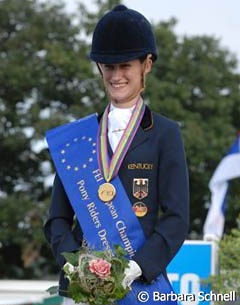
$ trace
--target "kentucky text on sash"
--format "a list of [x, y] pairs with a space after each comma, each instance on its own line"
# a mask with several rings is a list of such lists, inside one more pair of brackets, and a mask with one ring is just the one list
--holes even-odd
[[[51, 155], [60, 178], [83, 231], [85, 240], [89, 246], [93, 246], [97, 250], [112, 249], [114, 245], [119, 244], [126, 250], [129, 258], [133, 257], [136, 251], [145, 242], [145, 237], [137, 218], [132, 209], [131, 204], [118, 176], [115, 177], [111, 182], [118, 191], [113, 201], [108, 204], [103, 203], [98, 197], [98, 189], [101, 184], [106, 182], [99, 168], [97, 158], [97, 147], [98, 121], [95, 114], [74, 122], [58, 127], [47, 132], [47, 139]], [[168, 280], [162, 274], [151, 284], [145, 284], [139, 281], [135, 281], [132, 286], [132, 289], [124, 299], [117, 301], [121, 305], [138, 305], [142, 304], [141, 295], [141, 291], [148, 291], [149, 299], [144, 301], [145, 304], [152, 305], [156, 304], [153, 298], [154, 292], [166, 293], [171, 293], [172, 289]], [[159, 303], [166, 305], [173, 305], [178, 303], [170, 300]]]

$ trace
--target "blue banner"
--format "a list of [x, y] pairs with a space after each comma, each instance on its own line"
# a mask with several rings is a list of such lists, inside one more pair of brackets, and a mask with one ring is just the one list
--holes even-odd
[[210, 285], [205, 282], [211, 275], [215, 274], [216, 263], [215, 261], [216, 251], [216, 247], [213, 242], [195, 241], [185, 241], [184, 245], [181, 248], [168, 267], [167, 270], [169, 278], [173, 286], [174, 290], [178, 294], [182, 297], [182, 301], [179, 299], [181, 305], [185, 305], [189, 304], [194, 305], [210, 305], [213, 298]]

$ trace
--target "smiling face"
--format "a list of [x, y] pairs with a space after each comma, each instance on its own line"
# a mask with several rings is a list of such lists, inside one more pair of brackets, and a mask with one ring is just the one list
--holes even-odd
[[151, 59], [147, 58], [142, 64], [139, 59], [117, 64], [98, 64], [101, 71], [105, 86], [112, 103], [116, 106], [120, 108], [125, 108], [133, 106], [138, 98], [143, 87], [143, 76], [151, 71], [152, 63]]

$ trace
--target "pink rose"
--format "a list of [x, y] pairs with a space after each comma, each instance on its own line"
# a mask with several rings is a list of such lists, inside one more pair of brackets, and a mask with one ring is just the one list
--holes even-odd
[[101, 278], [105, 279], [110, 273], [111, 263], [110, 263], [105, 260], [100, 258], [101, 259], [93, 259], [90, 261], [89, 262], [89, 270], [93, 273], [94, 273]]

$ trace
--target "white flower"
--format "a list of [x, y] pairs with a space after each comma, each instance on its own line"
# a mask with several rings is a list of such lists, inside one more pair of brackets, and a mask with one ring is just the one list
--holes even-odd
[[63, 267], [64, 272], [69, 275], [70, 275], [75, 272], [75, 267], [71, 264], [67, 262]]

